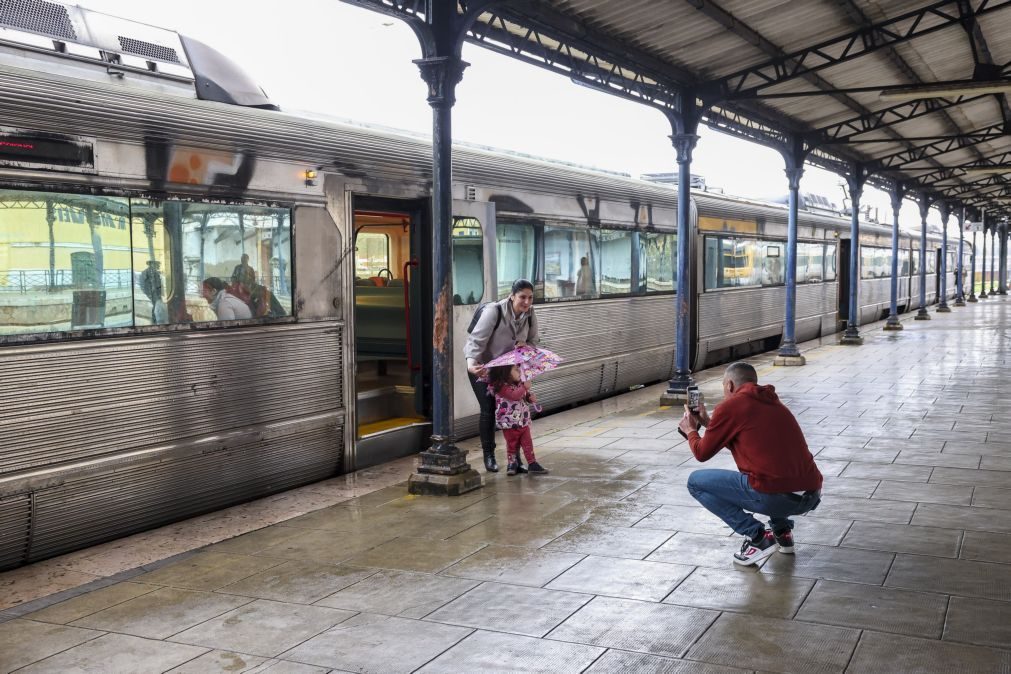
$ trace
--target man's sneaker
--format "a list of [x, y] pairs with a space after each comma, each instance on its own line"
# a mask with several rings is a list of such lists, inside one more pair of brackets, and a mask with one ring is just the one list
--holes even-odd
[[740, 552], [734, 554], [734, 562], [743, 566], [753, 565], [767, 558], [776, 551], [776, 540], [771, 531], [766, 530], [763, 535], [757, 542], [747, 539], [743, 542]]
[[544, 475], [550, 472], [535, 461], [533, 461], [528, 464], [529, 474], [535, 474]]
[[773, 534], [778, 547], [779, 552], [787, 554], [794, 554], [794, 543], [792, 534], [792, 530], [787, 530], [778, 534]]
[[518, 465], [514, 462], [509, 462], [507, 465], [507, 476], [515, 476], [518, 471]]

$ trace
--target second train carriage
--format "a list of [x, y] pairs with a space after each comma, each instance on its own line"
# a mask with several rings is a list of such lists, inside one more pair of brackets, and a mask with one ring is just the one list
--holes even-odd
[[[431, 287], [430, 144], [416, 137], [201, 99], [194, 86], [208, 51], [151, 26], [117, 46], [94, 34], [69, 52], [8, 26], [0, 52], [0, 317], [0, 364], [8, 390], [0, 423], [0, 567], [14, 566], [418, 451], [430, 435]], [[504, 296], [517, 276], [533, 280], [543, 342], [567, 362], [538, 381], [539, 398], [549, 410], [667, 378], [673, 370], [677, 195], [670, 187], [461, 145], [454, 150], [454, 283], [455, 413], [458, 434], [474, 433], [477, 413], [460, 352], [476, 307]], [[690, 212], [693, 368], [774, 347], [782, 333], [787, 212], [780, 206], [695, 191]], [[802, 340], [838, 331], [846, 312], [848, 219], [801, 212], [798, 251], [797, 338]], [[878, 318], [888, 299], [875, 284], [890, 231], [868, 223], [859, 242], [863, 268], [862, 321]], [[217, 277], [251, 309], [223, 320], [202, 281]], [[919, 241], [903, 234], [900, 304], [909, 309], [917, 291], [908, 260]], [[87, 11], [53, 3], [85, 35]], [[154, 40], [164, 49], [139, 58], [120, 47]], [[131, 36], [136, 24], [120, 21], [113, 33]], [[214, 57], [219, 76], [231, 67]]]

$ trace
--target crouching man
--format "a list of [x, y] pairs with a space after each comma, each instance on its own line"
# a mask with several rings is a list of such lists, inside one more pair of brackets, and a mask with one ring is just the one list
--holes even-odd
[[[687, 437], [691, 449], [697, 461], [704, 462], [715, 456], [724, 446], [729, 449], [740, 472], [727, 470], [705, 469], [693, 472], [688, 479], [688, 490], [695, 499], [746, 539], [733, 561], [741, 565], [753, 565], [775, 552], [793, 553], [792, 517], [813, 510], [820, 502], [822, 477], [808, 448], [802, 431], [794, 416], [778, 398], [772, 385], [759, 386], [756, 370], [748, 363], [738, 362], [728, 366], [723, 379], [724, 400], [714, 410], [710, 417], [702, 403], [694, 414], [686, 407], [679, 427]], [[771, 530], [754, 517], [751, 513], [768, 515]], [[699, 434], [700, 426], [706, 427], [705, 436]]]

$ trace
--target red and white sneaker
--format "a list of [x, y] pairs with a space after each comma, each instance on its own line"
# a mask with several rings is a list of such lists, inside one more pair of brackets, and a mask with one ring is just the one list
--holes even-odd
[[771, 531], [765, 530], [764, 534], [757, 542], [746, 538], [739, 552], [734, 554], [734, 563], [745, 566], [753, 565], [765, 559], [775, 552], [777, 548], [776, 540]]
[[779, 552], [786, 554], [794, 554], [794, 543], [792, 534], [792, 530], [787, 530], [778, 534], [773, 534], [778, 547]]

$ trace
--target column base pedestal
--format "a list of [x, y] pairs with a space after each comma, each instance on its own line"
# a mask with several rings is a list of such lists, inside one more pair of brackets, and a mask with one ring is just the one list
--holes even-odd
[[951, 312], [951, 308], [946, 305], [942, 306], [940, 306], [936, 309], [936, 313], [949, 313]]
[[675, 391], [665, 391], [660, 398], [660, 405], [665, 406], [680, 407], [688, 402], [687, 392]]
[[774, 366], [803, 366], [807, 363], [805, 357], [801, 355], [791, 356], [777, 355], [773, 362]]
[[904, 329], [903, 324], [897, 320], [894, 322], [890, 322], [883, 326], [883, 331], [900, 331]]
[[447, 452], [434, 451], [430, 449], [419, 453], [419, 463], [417, 471], [408, 478], [408, 493], [418, 495], [457, 496], [483, 486], [481, 475], [466, 462], [467, 452], [458, 450]]
[[844, 335], [840, 340], [840, 344], [847, 345], [862, 345], [864, 342], [864, 338], [858, 335]]
[[978, 302], [978, 298], [974, 297], [971, 297], [967, 299], [966, 302], [971, 303], [976, 303]]
[[965, 301], [961, 300], [956, 300], [953, 304], [953, 306], [958, 307], [964, 307], [965, 305]]
[[931, 316], [927, 313], [925, 309], [919, 312], [914, 318], [914, 320], [931, 320]]

